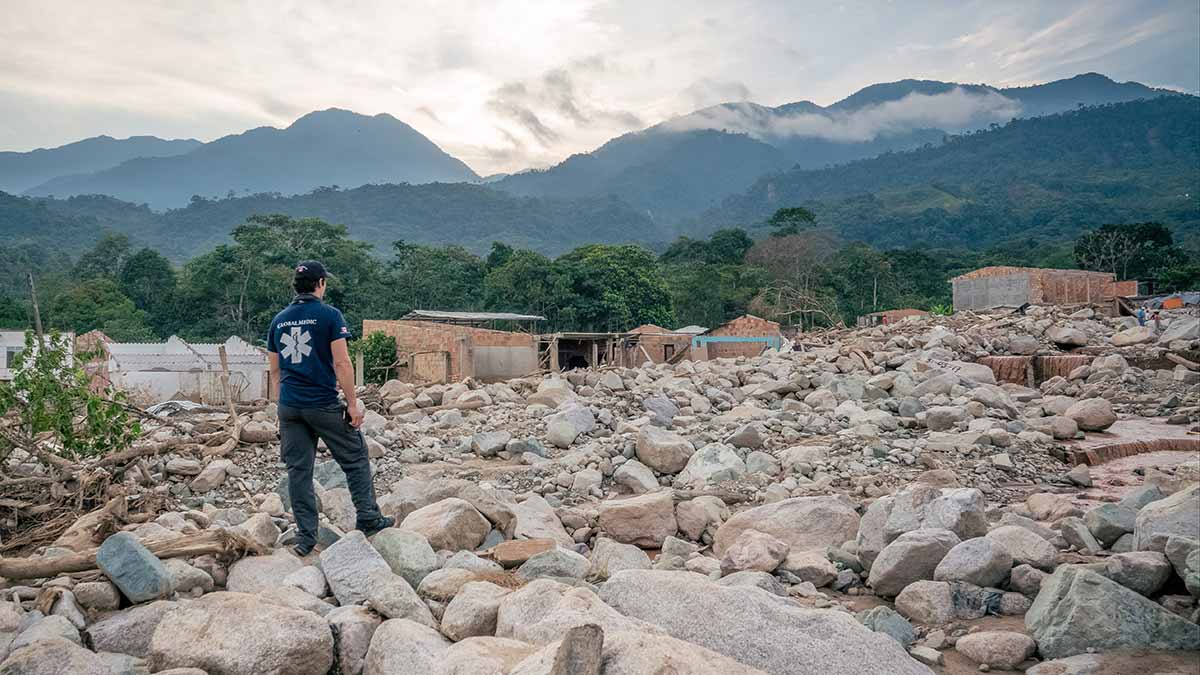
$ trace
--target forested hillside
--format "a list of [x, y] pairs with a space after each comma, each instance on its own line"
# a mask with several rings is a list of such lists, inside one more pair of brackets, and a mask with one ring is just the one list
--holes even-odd
[[728, 226], [761, 224], [776, 208], [805, 204], [826, 225], [844, 236], [886, 247], [923, 243], [939, 245], [983, 246], [1017, 236], [1061, 240], [1071, 238], [1084, 228], [1110, 222], [1153, 220], [1170, 224], [1183, 239], [1196, 236], [1200, 220], [1200, 99], [1186, 95], [1081, 109], [1048, 117], [1019, 120], [987, 131], [950, 137], [944, 145], [897, 153], [820, 170], [796, 170], [762, 178], [744, 194], [731, 198], [680, 229], [686, 232], [705, 232]]

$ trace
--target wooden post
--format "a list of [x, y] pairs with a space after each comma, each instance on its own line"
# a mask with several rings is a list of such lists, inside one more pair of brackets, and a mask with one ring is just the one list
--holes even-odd
[[44, 334], [43, 327], [40, 315], [40, 310], [36, 294], [36, 290], [33, 276], [31, 272], [27, 275], [30, 289], [32, 308], [34, 317], [35, 331], [37, 338], [37, 344], [39, 349], [44, 347]]
[[592, 369], [599, 368], [599, 345], [598, 341], [592, 341], [591, 346], [592, 357], [591, 362]]
[[363, 351], [359, 350], [356, 355], [355, 366], [355, 386], [358, 387], [364, 386], [365, 382], [365, 375], [364, 371], [365, 367]]
[[550, 370], [555, 373], [561, 372], [560, 368], [558, 348], [558, 337], [556, 336], [551, 339], [549, 348], [550, 354]]
[[238, 416], [233, 398], [228, 365], [227, 353], [224, 345], [219, 345], [218, 351], [221, 368], [221, 381], [222, 389], [230, 417], [230, 421], [231, 429], [230, 433], [232, 438], [240, 442], [241, 425], [241, 421]]

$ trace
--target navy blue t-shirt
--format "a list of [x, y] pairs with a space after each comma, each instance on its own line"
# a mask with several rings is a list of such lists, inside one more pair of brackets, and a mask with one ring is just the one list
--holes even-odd
[[350, 339], [351, 333], [341, 312], [310, 294], [301, 294], [272, 320], [267, 337], [267, 350], [277, 354], [281, 372], [280, 405], [297, 408], [311, 408], [327, 406], [336, 402], [338, 397], [337, 384], [330, 344], [337, 339]]

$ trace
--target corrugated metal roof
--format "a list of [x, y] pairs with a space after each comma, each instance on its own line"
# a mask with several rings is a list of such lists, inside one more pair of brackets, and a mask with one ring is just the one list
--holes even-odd
[[423, 310], [412, 310], [401, 320], [423, 320], [477, 322], [494, 321], [545, 321], [544, 316], [497, 312], [466, 312]]

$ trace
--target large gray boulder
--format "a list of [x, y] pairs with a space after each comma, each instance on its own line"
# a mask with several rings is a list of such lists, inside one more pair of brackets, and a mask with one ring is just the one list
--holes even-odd
[[87, 627], [86, 631], [94, 650], [127, 654], [139, 658], [145, 658], [148, 654], [151, 641], [155, 631], [164, 616], [178, 607], [178, 603], [170, 601], [157, 601], [152, 603], [136, 606], [106, 615], [96, 620]]
[[894, 495], [878, 499], [868, 507], [855, 538], [859, 551], [859, 557], [868, 570], [881, 550], [902, 534], [922, 528], [946, 529], [953, 531], [961, 541], [981, 536], [987, 532], [986, 503], [981, 491], [973, 488], [941, 488], [923, 483], [915, 483]]
[[155, 631], [150, 646], [148, 659], [154, 671], [172, 668], [193, 667], [225, 675], [324, 675], [332, 667], [334, 642], [328, 621], [314, 613], [263, 602], [255, 595], [221, 592], [205, 595], [166, 614]]
[[1172, 573], [1172, 567], [1165, 554], [1154, 551], [1133, 551], [1114, 555], [1107, 559], [1102, 574], [1108, 578], [1144, 596], [1154, 596], [1164, 585]]
[[590, 562], [589, 576], [594, 578], [605, 579], [625, 569], [650, 569], [652, 564], [648, 555], [641, 549], [633, 545], [623, 544], [604, 537], [598, 537], [589, 558]]
[[857, 535], [860, 517], [848, 500], [837, 497], [797, 497], [746, 510], [728, 519], [717, 531], [713, 546], [714, 553], [720, 557], [748, 529], [768, 534], [788, 544], [793, 551], [816, 550], [824, 551], [828, 546], [839, 546]]
[[996, 540], [985, 537], [978, 537], [960, 543], [952, 548], [936, 567], [933, 578], [940, 581], [960, 581], [983, 587], [992, 587], [1000, 585], [1008, 577], [1013, 566], [1013, 558]]
[[267, 556], [248, 556], [234, 562], [229, 569], [226, 580], [226, 590], [241, 593], [259, 593], [274, 587], [285, 585], [285, 579], [305, 566], [303, 562], [287, 549], [279, 549]]
[[132, 603], [139, 603], [168, 596], [174, 592], [174, 578], [164, 564], [129, 532], [119, 532], [108, 537], [96, 553], [96, 564]]
[[959, 538], [949, 530], [930, 528], [905, 533], [883, 549], [871, 567], [868, 582], [878, 596], [895, 597], [907, 586], [916, 581], [933, 579], [936, 569], [949, 552], [960, 543]]
[[420, 533], [394, 528], [386, 528], [372, 537], [371, 542], [395, 574], [402, 576], [413, 588], [417, 587], [425, 576], [440, 567], [440, 560], [430, 544]]
[[708, 484], [737, 479], [747, 474], [744, 460], [729, 446], [713, 442], [692, 454], [683, 470], [676, 477], [676, 484], [701, 488]]
[[1061, 567], [1042, 583], [1040, 592], [1025, 617], [1026, 627], [1037, 642], [1042, 655], [1047, 658], [1056, 658], [1084, 653], [1090, 649], [1107, 650], [1124, 648], [1154, 650], [1200, 650], [1200, 626], [1192, 623], [1135, 592], [1084, 567], [1067, 565]]
[[1105, 547], [1111, 547], [1113, 543], [1123, 535], [1134, 531], [1137, 512], [1131, 508], [1111, 503], [1101, 505], [1088, 511], [1085, 515], [1084, 520], [1092, 535]]
[[582, 587], [572, 587], [546, 579], [538, 579], [500, 599], [495, 636], [537, 644], [547, 644], [561, 639], [568, 629], [587, 624], [597, 624], [604, 632], [627, 630], [661, 634], [661, 630], [652, 624], [622, 613], [603, 601], [592, 591]]
[[1109, 401], [1102, 398], [1090, 398], [1081, 400], [1074, 404], [1066, 411], [1065, 415], [1074, 420], [1080, 429], [1086, 431], [1101, 431], [1109, 427], [1116, 422], [1117, 418]]
[[456, 642], [470, 637], [483, 636], [491, 636], [495, 634], [500, 601], [510, 591], [488, 582], [471, 582], [464, 585], [447, 606], [443, 615], [440, 628], [442, 633]]
[[693, 445], [686, 439], [674, 433], [649, 424], [642, 427], [636, 442], [636, 455], [638, 460], [650, 468], [660, 473], [676, 473], [682, 470], [695, 450]]
[[[728, 657], [692, 643], [664, 635], [639, 633], [634, 631], [606, 631], [603, 636], [601, 659], [603, 675], [737, 675], [768, 675], [763, 671], [740, 663]], [[510, 675], [557, 675], [575, 672], [568, 670], [556, 670], [554, 667], [562, 642], [552, 642], [521, 662], [511, 671]], [[479, 675], [478, 670], [469, 675]]]
[[113, 675], [113, 671], [107, 661], [100, 655], [88, 650], [73, 642], [62, 638], [51, 638], [38, 641], [16, 648], [0, 664], [0, 675]]
[[658, 548], [668, 536], [674, 536], [677, 531], [673, 494], [669, 489], [625, 498], [606, 500], [600, 504], [598, 522], [601, 531], [615, 541], [650, 548]]
[[931, 671], [910, 658], [894, 639], [866, 628], [850, 615], [832, 610], [809, 610], [761, 589], [747, 586], [723, 586], [695, 573], [681, 572], [629, 570], [616, 575], [601, 588], [602, 600], [623, 614], [659, 626], [671, 636], [721, 653], [742, 663], [776, 675], [806, 675], [810, 673], [928, 675]]
[[1000, 544], [1003, 549], [1011, 556], [1015, 565], [1026, 564], [1041, 570], [1050, 571], [1056, 566], [1057, 550], [1054, 546], [1034, 532], [1023, 527], [1012, 525], [1005, 525], [988, 532], [986, 536]]
[[363, 670], [366, 655], [375, 632], [381, 623], [380, 617], [364, 607], [360, 606], [337, 607], [325, 616], [334, 634], [336, 657], [339, 672], [343, 675], [360, 675]]
[[484, 636], [467, 638], [452, 645], [446, 652], [437, 675], [509, 675], [513, 668], [537, 650], [536, 646], [509, 639]]
[[374, 632], [364, 662], [363, 675], [390, 675], [402, 673], [437, 673], [451, 643], [437, 631], [427, 626], [405, 619], [391, 619], [382, 623]]
[[1170, 496], [1147, 504], [1138, 512], [1134, 529], [1134, 550], [1150, 550], [1163, 551], [1168, 538], [1173, 535], [1192, 537], [1200, 537], [1200, 483], [1196, 483]]
[[359, 604], [369, 598], [373, 584], [372, 573], [377, 571], [392, 572], [387, 562], [365, 537], [361, 531], [353, 531], [340, 539], [320, 554], [321, 566], [333, 594], [341, 605]]
[[522, 539], [552, 539], [560, 545], [569, 547], [574, 544], [574, 540], [566, 531], [555, 511], [545, 499], [539, 495], [534, 494], [529, 496], [523, 501], [513, 506], [513, 510], [516, 514], [515, 538]]
[[492, 528], [491, 522], [485, 517], [468, 501], [455, 497], [450, 497], [420, 508], [407, 515], [399, 525], [400, 529], [416, 532], [422, 535], [435, 550], [474, 550], [479, 546]]

